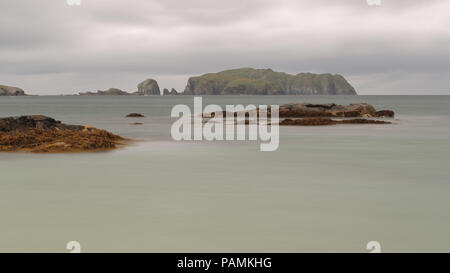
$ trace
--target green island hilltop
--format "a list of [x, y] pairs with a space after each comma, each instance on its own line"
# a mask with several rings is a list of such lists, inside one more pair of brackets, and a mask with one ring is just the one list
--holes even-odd
[[282, 72], [278, 72], [268, 69], [241, 68], [237, 69], [228, 70], [216, 73], [209, 73], [201, 76], [188, 78], [189, 79], [183, 95], [237, 95], [241, 94], [246, 95], [357, 95], [355, 90], [342, 75], [303, 73], [293, 75]]

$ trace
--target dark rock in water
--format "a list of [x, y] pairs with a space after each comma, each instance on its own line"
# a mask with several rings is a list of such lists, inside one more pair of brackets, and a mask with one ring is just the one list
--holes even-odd
[[18, 151], [47, 153], [51, 152], [56, 153], [97, 151], [102, 151], [114, 149], [123, 144], [125, 140], [121, 137], [104, 130], [92, 127], [79, 125], [68, 125], [49, 117], [38, 115], [27, 116], [0, 118], [0, 151], [6, 152]]
[[170, 95], [179, 95], [178, 91], [174, 88], [172, 88], [170, 92]]
[[126, 116], [126, 117], [131, 118], [140, 118], [145, 117], [145, 116], [139, 113], [131, 113], [127, 115]]
[[330, 118], [315, 117], [313, 118], [290, 119], [285, 119], [278, 124], [281, 126], [322, 126], [326, 125], [347, 124], [391, 124], [391, 122], [382, 121], [378, 120], [362, 119], [335, 120]]
[[55, 120], [55, 119], [46, 116], [40, 115], [31, 115], [27, 116], [14, 117], [0, 118], [0, 132], [22, 131], [26, 131], [30, 129], [40, 129], [45, 131], [52, 130], [69, 130], [80, 131], [86, 128], [85, 126], [77, 125], [67, 125]]
[[158, 83], [153, 79], [148, 79], [138, 84], [138, 91], [134, 94], [141, 95], [161, 95], [160, 89]]
[[375, 114], [376, 117], [382, 117], [391, 118], [395, 116], [395, 113], [393, 111], [389, 110], [380, 110], [382, 111], [377, 111]]
[[[394, 112], [389, 110], [376, 111], [374, 107], [369, 104], [364, 103], [345, 105], [338, 105], [333, 103], [329, 104], [292, 103], [290, 104], [281, 105], [279, 109], [279, 118], [286, 118], [280, 122], [280, 126], [318, 126], [325, 125], [348, 124], [390, 124], [392, 123], [380, 120], [367, 119], [365, 118], [394, 117]], [[217, 116], [228, 117], [237, 117], [239, 112], [233, 112], [221, 111], [214, 113], [202, 113], [202, 117], [206, 120]], [[260, 109], [256, 109], [256, 113], [254, 112], [250, 115], [250, 112], [240, 113], [242, 115], [246, 117], [245, 124], [248, 124], [250, 116], [258, 116], [260, 116]], [[270, 118], [272, 109], [269, 107], [267, 110], [268, 117]], [[345, 118], [343, 119], [331, 119], [333, 118]], [[344, 119], [346, 118], [357, 118], [355, 119]]]
[[[293, 103], [289, 104], [280, 105], [279, 112], [279, 118], [295, 118], [318, 117], [346, 117], [350, 118], [363, 117], [394, 117], [394, 112], [389, 110], [385, 110], [377, 112], [374, 107], [367, 103], [345, 105], [329, 104], [321, 104], [299, 103]], [[222, 111], [223, 117], [232, 115], [237, 116], [237, 113], [227, 113], [226, 111]], [[214, 117], [216, 113], [203, 113], [203, 117]], [[269, 116], [271, 112], [270, 106], [268, 109]], [[250, 116], [247, 111], [244, 116]], [[257, 113], [259, 113], [259, 109], [257, 109]]]
[[356, 104], [345, 105], [329, 104], [317, 104], [301, 103], [295, 104], [289, 104], [281, 105], [279, 111], [280, 117], [347, 117], [378, 117], [377, 113], [375, 109], [372, 105], [364, 103]]
[[96, 93], [92, 92], [82, 92], [78, 94], [81, 96], [90, 96], [107, 95], [132, 95], [132, 94], [121, 90], [116, 88], [111, 88], [105, 91], [99, 90]]
[[188, 82], [184, 92], [185, 95], [237, 95], [241, 94], [250, 95], [356, 95], [356, 91], [347, 81], [342, 75], [303, 73], [295, 75], [274, 71], [271, 69], [263, 69], [243, 68], [224, 71], [216, 73], [210, 73], [195, 77], [191, 77]]
[[317, 126], [330, 125], [334, 125], [338, 123], [338, 122], [329, 118], [324, 118], [318, 117], [316, 118], [311, 118], [291, 119], [285, 119], [278, 124], [281, 126]]
[[163, 91], [163, 95], [170, 95], [170, 91], [166, 88], [164, 88]]
[[143, 125], [143, 123], [137, 122], [133, 123], [130, 125]]
[[26, 96], [26, 94], [22, 89], [15, 87], [8, 86], [2, 85], [0, 85], [0, 96]]
[[347, 124], [393, 124], [390, 122], [380, 120], [362, 119], [349, 119], [347, 120], [339, 120], [338, 123]]

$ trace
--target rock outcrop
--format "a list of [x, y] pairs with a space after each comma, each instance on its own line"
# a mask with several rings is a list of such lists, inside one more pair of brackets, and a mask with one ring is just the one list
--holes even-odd
[[295, 75], [274, 71], [270, 69], [263, 69], [243, 68], [213, 73], [205, 74], [198, 77], [191, 77], [188, 82], [184, 92], [185, 95], [238, 95], [242, 94], [249, 95], [356, 95], [356, 91], [347, 81], [342, 75], [303, 73]]
[[26, 96], [27, 94], [22, 89], [15, 87], [8, 86], [2, 85], [0, 85], [0, 96]]
[[394, 117], [395, 113], [391, 110], [387, 110], [377, 111], [372, 105], [365, 103], [354, 104], [346, 105], [338, 105], [333, 103], [327, 104], [295, 103], [280, 105], [279, 113], [280, 117]]
[[[372, 118], [393, 118], [395, 114], [392, 110], [385, 110], [377, 111], [372, 105], [364, 103], [345, 105], [338, 105], [333, 103], [327, 104], [293, 103], [281, 105], [279, 108], [279, 118], [282, 119], [279, 124], [287, 126], [316, 126], [325, 125], [348, 124], [391, 124], [391, 122], [377, 119], [369, 119]], [[221, 115], [225, 118], [227, 115], [237, 117], [239, 113], [235, 112], [230, 112], [223, 111], [216, 113], [202, 113], [202, 117], [206, 120], [211, 117], [215, 117], [216, 114]], [[250, 112], [242, 113], [246, 117], [245, 124], [249, 123]], [[272, 116], [270, 106], [267, 111], [268, 117]], [[260, 116], [260, 110], [256, 108], [256, 115]]]
[[121, 90], [116, 88], [109, 88], [109, 89], [104, 91], [100, 90], [99, 90], [96, 92], [82, 92], [78, 94], [81, 96], [89, 96], [108, 95], [132, 95], [132, 94]]
[[24, 152], [50, 153], [84, 152], [97, 151], [104, 151], [114, 149], [121, 145], [125, 144], [125, 139], [121, 137], [104, 130], [82, 125], [68, 125], [49, 117], [38, 115], [27, 116], [0, 118], [0, 151], [7, 152], [21, 151]]
[[154, 80], [152, 79], [148, 79], [138, 84], [138, 91], [135, 93], [138, 95], [161, 95], [160, 89], [158, 83]]
[[[371, 104], [364, 103], [345, 105], [340, 105], [332, 103], [328, 104], [295, 103], [281, 105], [279, 108], [279, 118], [294, 118], [317, 117], [328, 117], [351, 118], [355, 118], [359, 117], [364, 118], [393, 118], [395, 114], [392, 110], [385, 110], [377, 111]], [[204, 113], [205, 118], [210, 116], [214, 117], [215, 113]], [[222, 111], [223, 116], [225, 117], [227, 113], [226, 111]], [[269, 116], [271, 111], [270, 106], [267, 111], [268, 111]], [[247, 112], [246, 114], [247, 118], [249, 116]], [[233, 116], [237, 116], [236, 112]], [[259, 109], [257, 109], [258, 113]]]

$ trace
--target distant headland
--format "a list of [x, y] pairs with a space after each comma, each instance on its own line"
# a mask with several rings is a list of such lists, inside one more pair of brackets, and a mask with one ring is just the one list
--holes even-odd
[[0, 96], [26, 96], [27, 94], [21, 89], [17, 87], [6, 86], [4, 85], [0, 85]]
[[[334, 74], [328, 74], [301, 73], [294, 75], [269, 69], [240, 68], [213, 73], [209, 73], [189, 78], [185, 88], [184, 92], [180, 93], [173, 88], [164, 88], [162, 94], [159, 86], [156, 80], [150, 78], [145, 80], [137, 85], [137, 91], [129, 92], [116, 88], [111, 88], [107, 90], [94, 92], [79, 92], [78, 95], [83, 96], [138, 96], [161, 95], [357, 95], [355, 89], [342, 75]], [[0, 96], [23, 96], [27, 94], [20, 88], [0, 85]]]

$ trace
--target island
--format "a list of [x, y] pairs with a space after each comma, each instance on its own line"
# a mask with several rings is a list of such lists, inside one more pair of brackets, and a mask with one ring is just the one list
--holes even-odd
[[27, 94], [21, 88], [8, 86], [4, 85], [0, 85], [0, 96], [27, 96]]
[[138, 84], [137, 89], [138, 87], [138, 91], [134, 92], [127, 92], [117, 88], [108, 88], [110, 89], [104, 91], [100, 90], [96, 92], [81, 92], [77, 95], [84, 96], [140, 96], [157, 95], [161, 95], [159, 86], [156, 80], [152, 79], [146, 79], [146, 80]]
[[189, 78], [184, 91], [180, 93], [173, 88], [164, 88], [161, 95], [161, 90], [156, 80], [149, 78], [143, 81], [137, 85], [137, 91], [133, 92], [129, 92], [116, 88], [110, 88], [104, 91], [100, 90], [96, 92], [80, 92], [79, 96], [128, 96], [132, 95], [137, 96], [155, 96], [162, 95], [166, 96], [183, 95], [357, 95], [354, 87], [341, 75], [328, 73], [326, 74], [302, 73], [294, 75], [269, 69], [239, 68], [241, 69], [233, 69], [215, 73], [209, 73], [199, 76]]
[[115, 149], [126, 144], [128, 140], [107, 131], [83, 125], [68, 125], [49, 117], [40, 115], [30, 115], [28, 116], [12, 117], [0, 118], [0, 152], [23, 152], [46, 153], [60, 153], [89, 152], [106, 151]]
[[109, 88], [109, 89], [104, 91], [100, 90], [94, 93], [95, 92], [80, 92], [79, 95], [82, 96], [90, 96], [109, 95], [132, 95], [132, 94], [125, 91], [123, 91], [117, 88]]
[[187, 85], [183, 94], [186, 95], [357, 95], [356, 90], [347, 81], [342, 75], [303, 73], [293, 75], [282, 72], [277, 72], [271, 69], [264, 69], [242, 68], [229, 70], [216, 73], [209, 73], [201, 76], [189, 78]]

